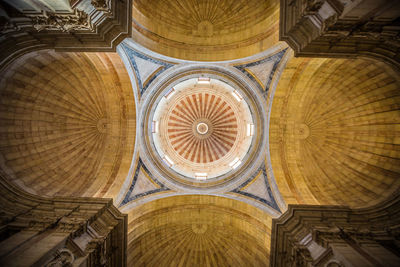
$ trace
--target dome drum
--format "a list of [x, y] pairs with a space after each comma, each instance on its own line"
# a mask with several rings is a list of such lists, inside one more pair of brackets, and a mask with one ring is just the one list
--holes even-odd
[[[202, 188], [211, 188], [236, 179], [244, 171], [251, 171], [254, 164], [260, 164], [260, 160], [254, 160], [259, 156], [263, 146], [259, 144], [264, 141], [263, 131], [264, 123], [261, 117], [263, 105], [255, 95], [254, 88], [241, 77], [236, 77], [229, 73], [209, 68], [196, 68], [192, 67], [185, 71], [174, 71], [177, 75], [171, 75], [154, 83], [153, 87], [149, 89], [143, 97], [142, 111], [144, 115], [141, 122], [142, 130], [140, 143], [147, 161], [156, 168], [160, 175], [175, 185], [187, 187]], [[250, 135], [248, 128], [253, 129]], [[153, 128], [157, 124], [157, 131]]]

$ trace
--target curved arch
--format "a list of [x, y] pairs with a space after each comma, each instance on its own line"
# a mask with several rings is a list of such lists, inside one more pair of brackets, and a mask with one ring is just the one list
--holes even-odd
[[188, 266], [206, 266], [207, 264], [219, 266], [268, 266], [271, 228], [271, 217], [259, 209], [242, 202], [227, 198], [208, 195], [185, 195], [181, 196], [174, 196], [153, 201], [137, 207], [129, 212], [128, 235], [128, 265], [133, 264], [151, 266], [177, 266], [181, 264]]
[[288, 204], [314, 204], [347, 205], [353, 208], [370, 206], [385, 199], [400, 186], [400, 144], [398, 139], [400, 118], [400, 76], [383, 63], [364, 59], [347, 60], [341, 59], [314, 59], [292, 58], [281, 76], [272, 105], [270, 133], [271, 160], [278, 187]]
[[1, 167], [7, 174], [10, 180], [29, 192], [40, 195], [83, 196], [112, 197], [117, 194], [128, 172], [133, 151], [135, 128], [135, 109], [131, 84], [122, 62], [116, 53], [58, 53], [47, 50], [26, 54], [18, 59], [5, 71], [0, 80], [1, 107], [0, 120], [2, 137], [0, 145]]
[[134, 2], [132, 7], [133, 25], [133, 33], [132, 38], [138, 43], [158, 53], [176, 58], [200, 61], [215, 61], [242, 58], [264, 51], [278, 42], [279, 20], [279, 0], [265, 0], [215, 1], [185, 1], [179, 0], [174, 2], [162, 0], [163, 1], [140, 0]]

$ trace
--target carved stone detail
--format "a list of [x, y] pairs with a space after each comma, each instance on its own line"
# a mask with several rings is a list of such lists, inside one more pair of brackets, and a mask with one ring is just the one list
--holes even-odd
[[323, 25], [322, 27], [323, 31], [326, 31], [329, 27], [333, 25], [337, 22], [338, 16], [337, 14], [334, 14], [330, 16], [324, 21], [323, 20]]
[[[14, 234], [20, 243], [16, 247], [14, 243], [8, 244], [6, 240], [2, 242], [2, 249], [6, 248], [6, 253], [2, 255], [0, 262], [5, 266], [17, 265], [22, 266], [72, 266], [78, 261], [80, 266], [126, 266], [126, 238], [127, 216], [121, 213], [112, 203], [111, 199], [89, 198], [44, 198], [27, 194], [4, 178], [0, 171], [0, 203], [10, 203], [10, 198], [15, 205], [1, 205], [0, 216], [6, 215], [11, 219], [1, 220], [0, 229], [13, 229], [7, 233], [12, 241]], [[19, 264], [12, 264], [17, 256]], [[28, 248], [30, 253], [25, 253]]]
[[306, 5], [305, 12], [302, 14], [307, 15], [312, 15], [317, 13], [318, 11], [322, 6], [324, 2], [325, 1], [319, 0], [307, 0]]
[[[346, 207], [324, 206], [290, 205], [288, 210], [278, 219], [273, 219], [271, 249], [271, 266], [325, 266], [330, 262], [338, 264], [334, 266], [360, 265], [360, 258], [364, 262], [368, 262], [373, 266], [386, 266], [385, 262], [386, 258], [390, 258], [390, 264], [400, 264], [400, 257], [398, 252], [392, 252], [399, 250], [398, 244], [400, 228], [400, 196], [396, 195], [384, 203], [368, 209], [352, 210]], [[378, 257], [370, 252], [367, 248], [372, 248], [378, 253], [385, 256]]]
[[[396, 68], [400, 69], [400, 27], [397, 22], [399, 14], [393, 12], [385, 13], [397, 2], [379, 0], [371, 2], [363, 0], [357, 2], [353, 7], [348, 8], [344, 14], [345, 7], [343, 1], [335, 0], [281, 0], [280, 33], [280, 39], [287, 42], [295, 52], [295, 56], [326, 57], [349, 57], [366, 56], [373, 57], [384, 60]], [[354, 9], [359, 17], [345, 16]]]
[[[117, 45], [124, 39], [131, 36], [132, 28], [131, 22], [132, 20], [132, 0], [92, 0], [66, 1], [42, 0], [38, 2], [46, 3], [51, 8], [53, 3], [55, 8], [63, 2], [64, 4], [60, 10], [48, 8], [45, 4], [41, 5], [42, 9], [38, 10], [36, 5], [32, 1], [18, 0], [12, 1], [7, 1], [7, 5], [1, 5], [3, 11], [0, 15], [0, 63], [0, 69], [5, 68], [7, 64], [24, 54], [33, 51], [41, 49], [55, 49], [58, 51], [78, 51], [82, 52], [115, 51]], [[32, 4], [32, 8], [26, 11], [20, 9], [22, 1], [24, 6]]]
[[64, 248], [57, 250], [57, 251], [53, 260], [47, 264], [46, 263], [46, 267], [72, 267], [75, 260], [75, 258], [73, 254], [69, 249]]
[[96, 8], [96, 10], [102, 11], [107, 14], [110, 15], [111, 15], [111, 0], [91, 0], [91, 2], [92, 6]]
[[44, 14], [40, 16], [32, 16], [33, 23], [33, 27], [39, 32], [43, 30], [54, 31], [68, 32], [75, 31], [94, 31], [93, 25], [92, 25], [88, 15], [83, 11], [74, 8], [74, 13], [68, 14], [60, 14], [54, 13], [44, 12]]
[[95, 238], [90, 241], [87, 246], [86, 251], [93, 251], [95, 254], [95, 258], [96, 266], [106, 266], [107, 264], [107, 251], [106, 246], [107, 238], [105, 237], [101, 237], [99, 238]]

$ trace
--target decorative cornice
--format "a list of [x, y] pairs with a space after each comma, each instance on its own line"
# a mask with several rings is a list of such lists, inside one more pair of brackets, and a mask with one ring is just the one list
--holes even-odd
[[0, 34], [3, 38], [0, 42], [0, 69], [2, 69], [15, 59], [24, 54], [33, 51], [41, 49], [54, 49], [58, 51], [77, 51], [84, 52], [115, 51], [118, 44], [124, 39], [131, 36], [132, 29], [131, 24], [131, 10], [132, 0], [121, 1], [117, 0], [81, 0], [71, 4], [69, 12], [63, 11], [42, 10], [35, 12], [20, 12], [17, 8], [7, 4], [2, 5], [6, 13], [2, 17], [3, 23], [0, 23]]
[[[375, 262], [375, 259], [368, 257], [364, 250], [357, 245], [360, 243], [379, 243], [383, 240], [390, 240], [398, 238], [399, 234], [400, 218], [400, 197], [397, 191], [389, 200], [372, 207], [361, 209], [353, 209], [343, 206], [325, 206], [303, 205], [289, 205], [288, 210], [279, 218], [273, 220], [272, 224], [271, 247], [271, 257], [270, 266], [285, 266], [299, 257], [296, 253], [298, 247], [312, 242], [330, 251], [332, 244], [340, 243], [349, 246], [353, 248], [370, 262]], [[320, 257], [309, 261], [314, 264], [325, 261], [328, 259], [321, 260]], [[307, 265], [297, 261], [298, 266], [305, 266]], [[325, 256], [329, 258], [329, 254], [326, 250]], [[312, 265], [315, 266], [326, 266], [324, 265]], [[307, 254], [302, 253], [302, 257]]]
[[[286, 41], [295, 52], [295, 56], [320, 57], [352, 57], [365, 56], [379, 59], [385, 61], [396, 68], [400, 70], [400, 28], [395, 21], [399, 14], [392, 16], [384, 21], [380, 20], [375, 20], [374, 16], [379, 17], [380, 12], [390, 9], [397, 1], [377, 1], [378, 8], [367, 6], [357, 13], [362, 13], [358, 19], [346, 17], [345, 7], [343, 3], [337, 0], [281, 0], [280, 33], [280, 40]], [[358, 5], [364, 4], [362, 0]]]
[[73, 13], [61, 14], [44, 12], [43, 15], [33, 16], [28, 16], [32, 18], [33, 28], [39, 32], [44, 30], [48, 31], [65, 32], [71, 33], [72, 32], [83, 31], [94, 32], [94, 27], [88, 15], [85, 11], [74, 8]]
[[[69, 261], [78, 258], [86, 262], [86, 266], [100, 266], [98, 260], [102, 259], [110, 262], [110, 266], [126, 266], [127, 233], [127, 215], [120, 212], [112, 203], [112, 199], [55, 197], [43, 197], [30, 194], [20, 189], [10, 182], [0, 172], [0, 226], [12, 235], [18, 233], [23, 233], [21, 243], [17, 246], [11, 243], [4, 245], [0, 257], [0, 262], [9, 266], [16, 255], [25, 261], [26, 265], [31, 265], [33, 260], [38, 260], [34, 263], [41, 266], [55, 266], [64, 256], [68, 256]], [[44, 254], [38, 259], [30, 258], [25, 251], [17, 248], [26, 246], [33, 247], [38, 243], [39, 255]], [[39, 244], [43, 238], [54, 235], [58, 243], [50, 244], [47, 251]], [[52, 247], [57, 245], [59, 249], [55, 253], [51, 253]], [[108, 254], [104, 254], [107, 245]], [[111, 249], [111, 244], [116, 247]], [[14, 229], [14, 232], [6, 229]], [[62, 237], [62, 240], [56, 237]]]

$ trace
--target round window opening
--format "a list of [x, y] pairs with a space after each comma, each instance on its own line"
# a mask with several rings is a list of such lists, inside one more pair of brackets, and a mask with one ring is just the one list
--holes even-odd
[[198, 133], [203, 135], [208, 133], [208, 130], [209, 128], [207, 124], [203, 122], [199, 122], [196, 127], [197, 133]]
[[227, 83], [217, 79], [200, 77], [182, 81], [170, 88], [166, 89], [158, 103], [151, 119], [151, 126], [153, 142], [160, 159], [169, 168], [186, 177], [198, 180], [206, 180], [216, 178], [233, 170], [240, 166], [250, 147], [252, 141], [254, 130], [253, 120], [249, 107], [241, 93]]

